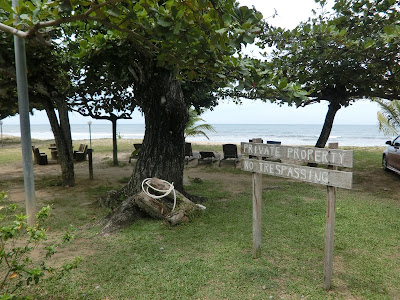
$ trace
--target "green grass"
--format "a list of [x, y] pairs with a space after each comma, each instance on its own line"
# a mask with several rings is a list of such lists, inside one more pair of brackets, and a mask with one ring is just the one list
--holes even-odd
[[325, 211], [325, 187], [316, 187], [301, 183], [287, 182], [280, 180], [277, 188], [263, 192], [263, 232], [262, 257], [256, 260], [252, 259], [252, 213], [250, 192], [243, 195], [234, 195], [215, 182], [204, 181], [187, 187], [189, 192], [208, 197], [207, 211], [189, 224], [170, 228], [159, 222], [151, 220], [142, 220], [112, 238], [94, 238], [100, 252], [86, 258], [82, 266], [70, 276], [57, 283], [49, 283], [45, 288], [48, 294], [56, 298], [67, 297], [74, 299], [97, 299], [109, 297], [115, 299], [145, 299], [267, 299], [271, 296], [275, 299], [279, 297], [299, 299], [303, 296], [310, 299], [346, 299], [352, 296], [364, 299], [392, 299], [394, 295], [400, 296], [400, 275], [396, 266], [400, 263], [398, 253], [400, 221], [398, 217], [400, 211], [399, 204], [377, 198], [371, 194], [340, 191], [338, 195], [336, 225], [335, 262], [332, 292], [322, 290]]
[[42, 176], [39, 178], [35, 178], [35, 188], [36, 190], [43, 189], [48, 187], [52, 187], [61, 186], [62, 184], [61, 176]]
[[[358, 187], [352, 190], [338, 189], [335, 234], [334, 265], [332, 288], [329, 292], [322, 290], [326, 199], [326, 187], [265, 176], [262, 207], [262, 254], [260, 259], [252, 259], [252, 213], [251, 186], [246, 186], [243, 193], [236, 193], [217, 180], [192, 181], [186, 188], [189, 193], [207, 198], [206, 211], [187, 224], [170, 227], [159, 221], [148, 219], [140, 220], [112, 237], [99, 237], [95, 235], [97, 228], [79, 231], [76, 250], [79, 250], [79, 237], [90, 244], [91, 251], [87, 252], [80, 267], [60, 280], [50, 279], [31, 291], [32, 297], [40, 299], [268, 299], [354, 299], [400, 299], [399, 249], [400, 241], [400, 205], [397, 194], [386, 191], [374, 181], [361, 180], [367, 173], [390, 180], [395, 185], [399, 182], [399, 178], [383, 172], [380, 167], [381, 149], [366, 149], [356, 148], [354, 170]], [[50, 229], [61, 230], [71, 223], [79, 227], [103, 215], [107, 212], [91, 205], [82, 205], [72, 199], [82, 197], [71, 192], [68, 199], [55, 197], [51, 202], [54, 208], [54, 216], [51, 220]], [[239, 176], [243, 172], [230, 166], [220, 167], [201, 167], [219, 176]], [[91, 201], [113, 187], [108, 186], [86, 189], [86, 197]], [[129, 178], [120, 178], [119, 183], [124, 184]], [[49, 189], [58, 188], [45, 183]]]
[[[353, 171], [363, 171], [367, 170], [372, 166], [380, 166], [381, 164], [382, 159], [382, 155], [384, 148], [382, 147], [372, 147], [370, 148], [357, 148], [353, 150], [354, 152], [354, 160], [356, 163], [354, 164]], [[377, 155], [378, 150], [380, 155]]]

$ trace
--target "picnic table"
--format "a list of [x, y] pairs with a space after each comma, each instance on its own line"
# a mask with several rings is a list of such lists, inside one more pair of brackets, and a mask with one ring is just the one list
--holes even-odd
[[57, 148], [55, 144], [51, 144], [49, 148], [47, 148], [51, 150], [51, 159], [54, 160], [58, 160], [58, 153]]

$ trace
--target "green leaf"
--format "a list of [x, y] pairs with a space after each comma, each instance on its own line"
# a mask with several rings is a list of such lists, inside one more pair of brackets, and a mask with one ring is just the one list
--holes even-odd
[[175, 18], [177, 20], [182, 19], [184, 15], [184, 10], [182, 9], [180, 10], [178, 10], [176, 15]]
[[107, 13], [111, 16], [113, 16], [119, 18], [121, 15], [122, 14], [118, 11], [114, 10], [108, 10]]
[[254, 35], [249, 35], [245, 34], [243, 37], [243, 41], [249, 44], [253, 43], [254, 41]]
[[11, 17], [2, 24], [4, 24], [10, 26], [11, 25], [16, 21], [15, 18]]
[[178, 22], [175, 26], [173, 32], [175, 34], [179, 34], [180, 31], [182, 27], [182, 22]]
[[365, 44], [364, 43], [364, 48], [367, 49], [373, 46], [374, 44], [375, 46], [375, 41], [373, 40], [367, 40]]
[[229, 26], [230, 24], [231, 26], [231, 16], [228, 14], [224, 14], [222, 17], [223, 20], [225, 24]]
[[88, 45], [88, 41], [87, 40], [81, 39], [79, 42], [79, 44], [81, 48], [84, 48]]
[[385, 26], [384, 29], [384, 33], [388, 35], [391, 35], [395, 33], [396, 31], [396, 27], [393, 25], [388, 25], [390, 26]]
[[157, 24], [163, 27], [167, 27], [171, 26], [171, 22], [166, 21], [163, 19], [159, 19], [157, 22]]
[[25, 2], [26, 7], [31, 11], [34, 11], [36, 8], [32, 3], [28, 1], [29, 2]]
[[287, 85], [288, 83], [286, 78], [283, 78], [279, 83], [279, 89], [284, 89]]
[[8, 1], [6, 0], [0, 0], [0, 8], [7, 12], [8, 12], [12, 13], [13, 11], [13, 10]]
[[228, 29], [226, 28], [222, 28], [217, 30], [214, 32], [221, 34], [225, 34], [223, 33], [227, 32]]

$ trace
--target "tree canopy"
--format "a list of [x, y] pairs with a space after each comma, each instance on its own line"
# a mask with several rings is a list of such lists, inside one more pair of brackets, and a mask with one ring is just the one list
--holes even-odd
[[76, 111], [82, 115], [97, 119], [109, 120], [112, 124], [113, 152], [113, 164], [118, 166], [117, 137], [117, 120], [122, 119], [131, 119], [131, 115], [137, 105], [134, 98], [131, 75], [129, 69], [125, 68], [126, 62], [134, 59], [135, 53], [130, 48], [128, 43], [122, 41], [112, 40], [108, 40], [102, 48], [88, 55], [72, 60], [76, 62], [71, 64], [71, 71], [74, 75], [73, 83], [74, 87], [74, 91], [68, 102], [72, 110]]
[[[113, 42], [128, 43], [134, 57], [120, 58], [125, 62], [122, 71], [127, 73], [132, 81], [134, 100], [145, 115], [146, 129], [142, 150], [133, 175], [128, 187], [129, 193], [140, 185], [138, 181], [148, 177], [157, 176], [175, 183], [176, 189], [183, 189], [184, 129], [188, 119], [188, 107], [193, 103], [198, 108], [215, 104], [214, 92], [217, 88], [225, 86], [234, 78], [240, 77], [242, 70], [240, 53], [242, 46], [253, 41], [262, 31], [262, 15], [254, 9], [242, 6], [233, 0], [207, 0], [169, 1], [140, 0], [136, 1], [112, 0], [98, 2], [74, 1], [40, 1], [34, 0], [21, 2], [19, 7], [12, 9], [9, 0], [0, 0], [0, 20], [6, 20], [0, 23], [0, 30], [26, 38], [38, 36], [47, 32], [54, 33], [54, 39], [63, 37], [62, 42], [78, 57], [91, 56]], [[65, 35], [56, 35], [61, 32], [52, 30], [65, 26], [60, 24], [66, 24]], [[200, 91], [199, 96], [193, 97], [189, 91]], [[73, 24], [74, 32], [67, 30]], [[14, 12], [20, 18], [13, 18]]]
[[378, 111], [377, 115], [379, 130], [388, 135], [399, 134], [400, 130], [400, 100], [392, 100], [392, 101], [381, 99], [376, 99], [376, 101], [379, 105], [381, 109]]
[[[257, 34], [261, 33], [260, 22], [262, 15], [254, 10], [244, 6], [239, 7], [236, 1], [229, 0], [209, 1], [202, 0], [180, 1], [164, 1], [142, 0], [138, 1], [112, 0], [100, 2], [73, 1], [69, 2], [61, 1], [29, 1], [21, 2], [16, 10], [11, 9], [10, 0], [0, 0], [0, 18], [6, 21], [0, 22], [0, 30], [17, 35], [24, 38], [28, 38], [57, 27], [61, 24], [75, 22], [77, 29], [76, 35], [80, 44], [81, 55], [85, 55], [89, 51], [101, 48], [105, 41], [123, 36], [129, 38], [132, 44], [132, 48], [140, 55], [147, 57], [154, 57], [157, 61], [157, 66], [173, 70], [181, 79], [194, 80], [203, 77], [225, 78], [226, 74], [226, 68], [233, 65], [232, 55], [239, 50], [243, 44], [252, 43]], [[19, 19], [12, 18], [12, 13], [18, 13]], [[98, 31], [99, 25], [106, 30]]]
[[[346, 107], [356, 100], [376, 97], [396, 100], [399, 96], [396, 79], [399, 75], [399, 63], [398, 58], [399, 46], [398, 39], [392, 38], [390, 42], [386, 34], [398, 20], [398, 12], [395, 1], [345, 1], [337, 0], [334, 6], [335, 12], [331, 15], [322, 15], [300, 24], [292, 30], [285, 30], [281, 28], [271, 28], [265, 32], [262, 41], [264, 45], [272, 47], [272, 52], [266, 53], [266, 59], [272, 58], [264, 63], [255, 73], [273, 71], [272, 80], [275, 84], [275, 89], [267, 88], [265, 84], [255, 86], [253, 96], [298, 106], [303, 106], [324, 101], [329, 102], [329, 107], [321, 134], [316, 144], [317, 147], [324, 147], [328, 139], [333, 123], [336, 112], [342, 107]], [[299, 90], [292, 93], [281, 93], [294, 87]], [[325, 0], [320, 3], [325, 4]]]
[[[44, 36], [42, 40], [34, 38], [28, 40], [26, 54], [27, 60], [28, 93], [29, 97], [30, 109], [46, 110], [47, 115], [56, 141], [62, 172], [62, 184], [70, 186], [74, 186], [74, 167], [72, 153], [72, 144], [66, 99], [70, 90], [71, 80], [68, 73], [67, 62], [62, 52], [53, 44], [49, 42], [43, 43]], [[18, 107], [16, 77], [12, 36], [7, 36], [3, 33], [0, 33], [0, 112], [4, 106], [13, 113], [17, 113]]]

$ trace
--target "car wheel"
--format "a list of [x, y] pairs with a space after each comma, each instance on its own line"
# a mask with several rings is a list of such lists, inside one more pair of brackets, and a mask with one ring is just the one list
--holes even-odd
[[386, 155], [383, 155], [382, 160], [382, 168], [385, 170], [387, 170], [387, 160]]

